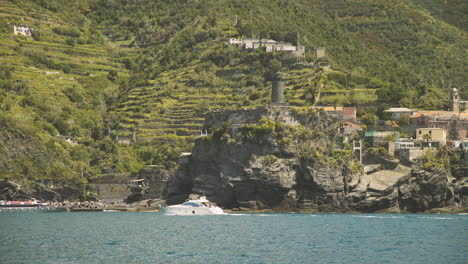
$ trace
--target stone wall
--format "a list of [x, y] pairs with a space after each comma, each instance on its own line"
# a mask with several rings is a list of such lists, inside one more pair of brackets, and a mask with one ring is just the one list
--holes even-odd
[[409, 148], [407, 149], [398, 149], [396, 150], [396, 154], [401, 158], [407, 161], [412, 161], [424, 155], [428, 148], [424, 149], [418, 148]]
[[266, 107], [248, 108], [232, 110], [219, 110], [210, 112], [206, 115], [204, 124], [202, 130], [208, 130], [213, 127], [222, 127], [226, 123], [230, 123], [231, 128], [236, 128], [243, 125], [253, 125], [258, 124], [262, 118], [266, 118], [271, 120], [280, 122], [289, 125], [295, 125], [299, 122], [291, 115], [290, 110], [288, 106], [269, 106], [271, 107]]
[[118, 202], [122, 201], [127, 198], [130, 194], [131, 192], [127, 183], [124, 184], [120, 183], [105, 183], [103, 184], [90, 184], [90, 187], [98, 194], [98, 198], [100, 201], [109, 202]]
[[89, 186], [91, 190], [97, 193], [97, 198], [102, 201], [109, 202], [119, 202], [125, 199], [131, 193], [129, 187], [129, 181], [133, 179], [130, 174], [108, 174], [95, 179], [91, 180]]
[[173, 172], [168, 171], [164, 169], [158, 168], [146, 168], [140, 170], [138, 174], [140, 179], [144, 179], [147, 187], [146, 192], [144, 196], [147, 199], [152, 199], [161, 198], [166, 196], [167, 188], [167, 184], [173, 177]]

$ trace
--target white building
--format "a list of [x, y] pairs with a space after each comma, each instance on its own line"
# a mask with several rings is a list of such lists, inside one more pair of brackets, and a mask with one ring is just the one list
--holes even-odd
[[14, 25], [13, 27], [14, 35], [20, 35], [27, 36], [31, 36], [34, 31], [35, 33], [35, 30], [27, 26], [21, 25]]
[[401, 116], [405, 115], [408, 117], [410, 117], [415, 113], [419, 111], [415, 110], [414, 110], [406, 108], [391, 108], [384, 111], [392, 114], [392, 120], [397, 121], [399, 120]]
[[297, 56], [301, 57], [305, 56], [305, 46], [301, 46], [297, 47], [291, 43], [283, 42], [278, 42], [274, 40], [270, 39], [250, 39], [252, 38], [240, 39], [230, 38], [228, 42], [230, 45], [234, 45], [240, 47], [244, 49], [254, 49], [265, 48], [265, 52], [275, 52], [284, 51], [293, 53]]
[[234, 45], [241, 46], [243, 45], [243, 43], [242, 39], [240, 39], [230, 38], [228, 42], [230, 45]]

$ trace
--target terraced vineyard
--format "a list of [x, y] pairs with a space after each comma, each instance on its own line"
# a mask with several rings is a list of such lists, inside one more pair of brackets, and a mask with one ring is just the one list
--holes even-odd
[[[108, 80], [110, 72], [114, 72], [120, 79], [127, 79], [129, 74], [122, 64], [112, 57], [112, 53], [137, 54], [138, 48], [121, 48], [130, 41], [103, 42], [99, 44], [87, 44], [84, 35], [89, 39], [91, 32], [78, 34], [79, 38], [73, 40], [70, 36], [57, 33], [70, 26], [63, 20], [45, 9], [38, 9], [26, 0], [21, 8], [9, 1], [0, 0], [0, 19], [11, 24], [25, 24], [37, 29], [41, 38], [14, 36], [9, 32], [1, 34], [3, 40], [0, 44], [0, 62], [12, 68], [13, 79], [25, 81], [33, 94], [59, 111], [71, 104], [78, 106], [71, 109], [72, 113], [67, 122], [79, 122], [82, 116], [87, 116], [99, 122], [105, 109], [100, 110], [91, 106], [97, 89], [104, 91], [104, 95], [112, 98], [118, 95], [118, 82]], [[260, 70], [247, 63], [234, 66], [216, 67], [207, 72], [196, 70], [203, 63], [195, 61], [191, 64], [172, 71], [165, 71], [156, 76], [154, 80], [149, 80], [150, 85], [131, 87], [129, 92], [114, 109], [108, 119], [115, 119], [112, 136], [122, 143], [140, 142], [145, 143], [156, 141], [171, 143], [178, 142], [182, 144], [191, 143], [194, 137], [200, 135], [205, 113], [211, 109], [245, 107], [251, 107], [268, 104], [270, 95], [268, 83], [261, 88], [251, 84], [247, 87], [237, 83], [237, 78]], [[365, 87], [346, 87], [329, 78], [316, 67], [310, 64], [283, 69], [285, 85], [285, 98], [292, 105], [313, 105], [318, 97], [325, 98], [339, 94], [349, 96], [352, 91], [356, 92], [371, 93], [375, 92]], [[225, 52], [229, 50], [223, 47], [223, 38], [202, 46], [210, 52]], [[82, 126], [80, 136], [89, 136], [91, 132]], [[252, 56], [247, 52], [240, 52], [237, 59]], [[82, 100], [90, 106], [84, 108]], [[72, 96], [84, 97], [77, 99]], [[210, 44], [214, 49], [210, 50]]]
[[[120, 143], [130, 143], [134, 140], [141, 143], [146, 143], [154, 141], [192, 143], [195, 136], [200, 135], [205, 113], [210, 110], [267, 105], [270, 100], [270, 87], [266, 88], [268, 92], [262, 93], [261, 97], [249, 102], [249, 105], [241, 105], [243, 96], [239, 96], [239, 91], [233, 88], [227, 88], [228, 78], [224, 79], [222, 86], [213, 88], [203, 88], [190, 86], [189, 78], [192, 66], [178, 71], [166, 72], [153, 81], [154, 86], [139, 87], [131, 90], [125, 101], [118, 106], [114, 112], [121, 122], [116, 132]], [[342, 84], [327, 76], [342, 73], [335, 71], [323, 72], [312, 64], [304, 65], [299, 64], [297, 69], [286, 69], [282, 71], [285, 93], [285, 99], [289, 104], [298, 106], [318, 104], [323, 105], [320, 100], [316, 102], [320, 97], [327, 99], [338, 96], [349, 97], [357, 97], [368, 102], [376, 101], [375, 89], [369, 88], [364, 85], [360, 86], [344, 88]]]
[[[17, 116], [41, 116], [50, 122], [65, 109], [68, 114], [63, 122], [69, 123], [68, 128], [75, 126], [74, 130], [66, 129], [59, 129], [58, 134], [73, 134], [79, 137], [90, 136], [91, 132], [90, 125], [86, 125], [90, 119], [97, 124], [102, 122], [102, 115], [106, 112], [102, 102], [106, 99], [102, 95], [109, 98], [117, 97], [119, 84], [119, 80], [124, 80], [128, 78], [129, 74], [122, 64], [118, 62], [111, 56], [111, 52], [116, 49], [116, 44], [106, 43], [104, 39], [99, 39], [98, 35], [89, 31], [73, 31], [74, 37], [69, 35], [66, 30], [73, 30], [74, 26], [58, 16], [27, 1], [16, 1], [14, 5], [11, 1], [0, 0], [0, 22], [3, 26], [3, 31], [0, 31], [0, 64], [11, 72], [11, 79], [23, 87], [21, 92], [17, 92], [18, 98], [33, 108], [17, 108], [16, 112], [27, 112]], [[31, 37], [27, 36], [13, 35], [13, 25], [27, 25], [38, 32]], [[116, 80], [111, 81], [108, 77], [112, 71]], [[96, 44], [91, 43], [93, 37], [97, 37]], [[34, 110], [35, 106], [41, 110]]]
[[184, 78], [180, 80], [175, 79], [179, 82], [177, 86], [171, 81], [169, 85], [161, 80], [168, 76], [153, 81], [158, 85], [154, 86], [142, 87], [132, 89], [125, 102], [118, 107], [115, 112], [121, 122], [117, 134], [118, 138], [123, 139], [123, 142], [129, 142], [126, 140], [136, 138], [137, 142], [149, 142], [153, 141], [174, 142], [192, 142], [194, 136], [200, 135], [205, 113], [211, 109], [235, 107], [237, 105], [232, 96], [227, 96], [223, 94], [214, 94], [210, 89], [189, 87], [184, 85]]

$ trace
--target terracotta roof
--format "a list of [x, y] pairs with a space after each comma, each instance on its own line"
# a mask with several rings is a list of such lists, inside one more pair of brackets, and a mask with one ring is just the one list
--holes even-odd
[[315, 107], [311, 107], [311, 108], [316, 109], [321, 109], [325, 111], [343, 111], [343, 107], [330, 107], [326, 106], [322, 107], [323, 106], [319, 106]]
[[345, 126], [347, 127], [358, 128], [360, 129], [361, 127], [361, 125], [357, 123], [348, 121], [342, 121], [341, 123]]

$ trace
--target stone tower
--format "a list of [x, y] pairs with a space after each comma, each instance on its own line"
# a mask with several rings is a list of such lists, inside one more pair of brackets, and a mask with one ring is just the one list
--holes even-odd
[[318, 47], [316, 50], [316, 55], [317, 59], [321, 58], [326, 57], [325, 49], [326, 51], [325, 47]]
[[270, 105], [273, 106], [283, 106], [287, 105], [284, 101], [284, 84], [282, 80], [281, 72], [277, 72], [274, 77], [273, 81], [272, 82], [272, 88], [271, 101]]
[[283, 86], [283, 82], [279, 80], [276, 80], [272, 82], [272, 104], [283, 104], [284, 102], [284, 95]]
[[450, 110], [454, 112], [459, 112], [459, 96], [458, 92], [456, 88], [453, 88], [451, 93], [450, 106]]

